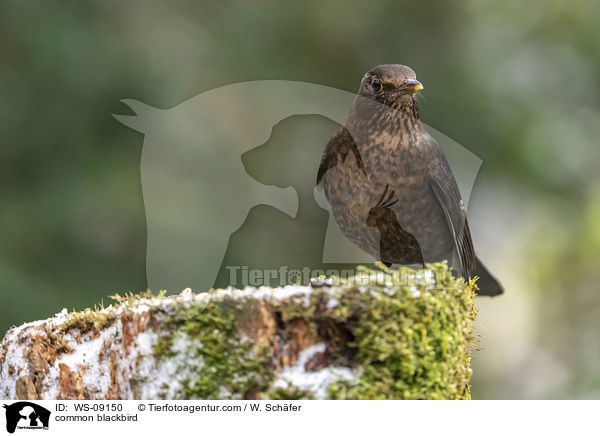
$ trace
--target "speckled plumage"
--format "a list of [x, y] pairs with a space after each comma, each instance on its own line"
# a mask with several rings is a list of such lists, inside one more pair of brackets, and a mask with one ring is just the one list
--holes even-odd
[[388, 264], [412, 264], [448, 260], [462, 277], [480, 276], [481, 294], [496, 295], [502, 292], [500, 285], [476, 259], [465, 210], [458, 187], [445, 156], [436, 141], [430, 136], [421, 123], [415, 93], [422, 88], [413, 70], [403, 65], [382, 65], [369, 70], [362, 79], [361, 86], [344, 126], [338, 130], [326, 145], [317, 177], [317, 185], [322, 188], [337, 223], [345, 235], [367, 253]]

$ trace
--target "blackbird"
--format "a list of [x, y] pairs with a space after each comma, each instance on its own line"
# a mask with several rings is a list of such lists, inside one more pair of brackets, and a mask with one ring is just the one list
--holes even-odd
[[386, 264], [421, 264], [446, 260], [459, 275], [467, 279], [478, 275], [479, 295], [500, 295], [504, 289], [476, 257], [463, 201], [446, 157], [438, 144], [428, 133], [421, 122], [415, 94], [423, 88], [412, 69], [404, 65], [387, 64], [372, 68], [363, 76], [359, 91], [349, 112], [346, 122], [326, 144], [317, 176], [317, 185], [323, 191], [338, 225], [345, 235], [362, 249]]

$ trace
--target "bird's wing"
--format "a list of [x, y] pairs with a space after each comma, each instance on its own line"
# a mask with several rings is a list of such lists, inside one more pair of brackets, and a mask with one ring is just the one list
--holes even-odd
[[462, 268], [462, 275], [465, 277], [471, 277], [475, 270], [476, 259], [465, 208], [455, 179], [452, 173], [446, 158], [441, 149], [434, 139], [429, 136], [428, 141], [433, 142], [430, 149], [432, 152], [432, 157], [430, 177], [430, 186], [443, 212], [450, 231], [452, 235]]
[[455, 246], [462, 266], [462, 275], [469, 278], [473, 273], [475, 269], [475, 255], [466, 213], [461, 199], [456, 197], [454, 192], [438, 180], [433, 177], [430, 181], [431, 188], [441, 207], [450, 231], [455, 242]]
[[357, 162], [358, 168], [366, 175], [366, 170], [360, 154], [355, 142], [350, 133], [343, 125], [330, 139], [327, 143], [323, 154], [317, 176], [317, 180], [316, 184], [319, 185], [326, 172], [337, 165], [340, 158], [343, 163], [351, 150]]

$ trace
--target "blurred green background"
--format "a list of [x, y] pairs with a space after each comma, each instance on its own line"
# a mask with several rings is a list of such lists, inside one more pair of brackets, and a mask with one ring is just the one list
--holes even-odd
[[495, 299], [481, 299], [478, 326], [480, 351], [474, 352], [472, 390], [475, 399], [600, 398], [600, 170], [600, 35], [597, 24], [599, 1], [433, 1], [411, 2], [372, 0], [368, 2], [320, 1], [223, 1], [219, 2], [169, 1], [40, 2], [5, 0], [0, 3], [0, 118], [2, 137], [0, 157], [0, 336], [12, 325], [50, 316], [64, 308], [79, 309], [96, 304], [114, 292], [139, 291], [146, 288], [145, 269], [146, 228], [139, 168], [143, 136], [113, 120], [110, 113], [129, 113], [118, 100], [129, 97], [159, 108], [170, 108], [204, 91], [235, 82], [264, 79], [294, 80], [317, 83], [355, 92], [365, 71], [381, 62], [410, 64], [426, 87], [421, 98], [421, 119], [478, 155], [484, 162], [468, 208], [476, 248], [505, 286], [507, 294]]

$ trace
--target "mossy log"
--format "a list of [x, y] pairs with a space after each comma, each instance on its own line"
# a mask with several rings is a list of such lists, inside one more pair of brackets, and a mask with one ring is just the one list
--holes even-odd
[[276, 288], [227, 289], [195, 294], [188, 290], [174, 296], [145, 294], [116, 297], [117, 305], [70, 313], [65, 310], [50, 319], [31, 323], [9, 330], [0, 344], [0, 398], [11, 399], [399, 399], [469, 399], [470, 355], [473, 332], [475, 285], [453, 277], [445, 264], [435, 264], [418, 271], [407, 268], [377, 271], [365, 269], [356, 276], [336, 283]]

